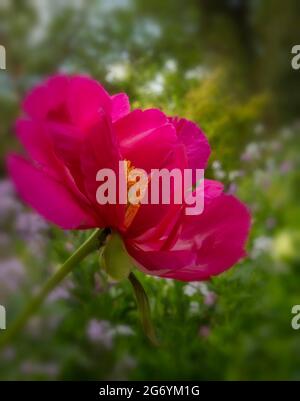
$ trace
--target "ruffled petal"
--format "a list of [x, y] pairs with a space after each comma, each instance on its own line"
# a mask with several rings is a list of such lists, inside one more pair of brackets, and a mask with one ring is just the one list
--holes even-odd
[[85, 76], [75, 75], [76, 76], [55, 75], [33, 89], [26, 97], [23, 103], [23, 110], [31, 117], [40, 120], [46, 119], [54, 121], [69, 122], [81, 126], [89, 123], [91, 118], [102, 109], [110, 115], [112, 111], [112, 103], [114, 103], [114, 114], [119, 113], [124, 115], [126, 107], [126, 101], [125, 96], [118, 95], [114, 101], [102, 86], [97, 81]]
[[166, 124], [145, 133], [144, 138], [138, 138], [138, 135], [130, 141], [121, 141], [121, 152], [124, 158], [131, 161], [134, 167], [144, 169], [149, 175], [152, 169], [161, 169], [166, 163], [170, 156], [170, 154], [173, 150], [175, 146], [178, 146], [175, 129], [171, 124]]
[[119, 141], [121, 154], [126, 159], [132, 162], [135, 167], [145, 169], [149, 174], [151, 168], [161, 168], [168, 157], [174, 146], [178, 145], [177, 135], [173, 125], [168, 123], [166, 116], [160, 111], [156, 109], [143, 110], [135, 110], [123, 118], [117, 121], [114, 125]]
[[100, 110], [104, 110], [110, 116], [112, 106], [111, 103], [111, 98], [104, 88], [96, 81], [88, 77], [82, 76], [75, 76], [70, 79], [70, 82], [68, 92], [68, 107], [71, 119], [74, 125], [83, 126], [93, 123], [93, 119], [98, 114]]
[[59, 107], [64, 103], [67, 94], [70, 78], [64, 75], [54, 75], [41, 84], [35, 87], [26, 97], [22, 105], [23, 109], [27, 114], [33, 118], [44, 119], [50, 111]]
[[144, 111], [137, 109], [130, 113], [126, 116], [115, 123], [115, 127], [118, 137], [120, 144], [125, 140], [125, 144], [132, 141], [136, 141], [139, 139], [143, 139], [146, 134], [150, 131], [158, 127], [167, 123], [167, 117], [160, 110], [156, 109], [149, 109]]
[[16, 129], [17, 135], [24, 147], [26, 151], [30, 158], [46, 169], [48, 173], [57, 178], [61, 177], [61, 172], [62, 166], [55, 154], [53, 148], [52, 143], [46, 132], [45, 127], [43, 123], [37, 120], [27, 120], [22, 118], [17, 120], [16, 125]]
[[205, 206], [209, 206], [207, 205], [214, 199], [218, 197], [222, 194], [224, 189], [224, 185], [221, 182], [213, 180], [207, 179], [205, 179], [204, 182], [204, 192]]
[[75, 127], [71, 126], [67, 126], [63, 124], [42, 122], [37, 120], [18, 119], [16, 126], [17, 134], [27, 153], [34, 163], [40, 167], [44, 173], [61, 182], [82, 202], [89, 206], [84, 193], [80, 192], [79, 188], [82, 189], [81, 180], [81, 176], [78, 165], [80, 146], [76, 141], [78, 134]]
[[112, 106], [112, 110], [111, 115], [113, 123], [114, 122], [124, 117], [128, 114], [130, 113], [130, 105], [128, 96], [124, 93], [118, 93], [120, 94], [113, 95], [111, 98]]
[[21, 157], [16, 155], [10, 155], [7, 161], [7, 165], [9, 173], [13, 180], [17, 190], [24, 201], [38, 212], [46, 219], [64, 229], [75, 229], [90, 228], [99, 226], [99, 221], [97, 221], [89, 210], [82, 207], [81, 203], [77, 200], [73, 193], [69, 191], [63, 183], [54, 179]]
[[185, 119], [169, 118], [170, 122], [175, 126], [177, 133], [179, 141], [185, 145], [188, 159], [189, 168], [196, 169], [205, 169], [211, 152], [209, 144], [207, 139], [203, 131], [194, 123]]
[[[174, 200], [175, 198], [175, 193], [181, 189], [181, 193], [184, 194], [184, 188], [178, 184], [176, 186], [172, 185], [173, 181], [171, 179], [170, 190], [170, 204], [163, 204], [161, 201], [158, 205], [151, 202], [152, 195], [151, 188], [151, 182], [148, 186], [148, 193], [147, 191], [148, 200], [148, 204], [141, 204], [137, 213], [131, 225], [124, 234], [128, 238], [133, 239], [147, 248], [156, 248], [162, 246], [157, 243], [158, 242], [166, 241], [169, 235], [169, 231], [176, 222], [176, 217], [182, 208], [182, 204], [176, 204]], [[166, 168], [169, 172], [175, 168], [181, 171], [182, 176], [184, 170], [187, 166], [187, 161], [184, 146], [178, 145], [172, 149], [161, 168]], [[160, 185], [160, 189], [163, 184], [161, 181]]]
[[[99, 117], [97, 122], [90, 126], [86, 134], [82, 145], [81, 154], [81, 169], [83, 176], [83, 180], [85, 188], [85, 192], [93, 205], [95, 205], [106, 225], [107, 226], [118, 228], [123, 225], [125, 213], [125, 205], [118, 202], [115, 204], [108, 204], [102, 205], [98, 204], [96, 198], [97, 190], [100, 184], [96, 179], [97, 173], [102, 169], [110, 169], [115, 173], [117, 181], [116, 195], [118, 200], [119, 161], [122, 160], [119, 151], [117, 140], [109, 120], [104, 113], [99, 113]], [[120, 179], [125, 179], [125, 168], [124, 175]]]
[[228, 269], [244, 257], [246, 253], [244, 247], [249, 234], [251, 218], [249, 212], [243, 203], [234, 197], [229, 195], [222, 194], [209, 202], [205, 208], [203, 213], [197, 216], [189, 216], [183, 215], [182, 220], [182, 227], [180, 236], [173, 250], [181, 250], [190, 251], [194, 256], [194, 263], [166, 273], [163, 277], [172, 278], [185, 281], [204, 280], [221, 273]]
[[182, 266], [188, 266], [194, 263], [194, 256], [191, 252], [187, 251], [145, 251], [140, 249], [136, 247], [134, 243], [130, 241], [126, 241], [125, 246], [130, 256], [134, 259], [135, 263], [140, 270], [145, 273], [150, 275], [161, 276], [167, 274], [174, 269], [177, 269]]
[[151, 274], [183, 281], [195, 281], [206, 280], [227, 270], [245, 256], [245, 245], [250, 227], [250, 215], [245, 205], [233, 196], [221, 194], [219, 183], [210, 181], [207, 185], [208, 193], [205, 197], [205, 208], [203, 213], [199, 215], [189, 216], [182, 213], [173, 227], [173, 233], [169, 233], [171, 238], [172, 234], [176, 240], [170, 243], [169, 250], [165, 246], [159, 250], [151, 250], [151, 241], [148, 251], [145, 243], [142, 247], [134, 241], [129, 241], [126, 245], [128, 251], [143, 271]]

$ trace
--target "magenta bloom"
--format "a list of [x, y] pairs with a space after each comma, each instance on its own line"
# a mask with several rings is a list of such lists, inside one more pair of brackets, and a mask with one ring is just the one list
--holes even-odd
[[141, 270], [149, 274], [186, 281], [202, 280], [221, 273], [229, 268], [245, 255], [244, 247], [250, 227], [250, 216], [245, 206], [233, 196], [224, 194], [222, 183], [205, 179], [205, 204], [203, 213], [195, 216], [186, 215], [184, 205], [140, 205], [112, 204], [100, 205], [96, 200], [97, 183], [95, 178], [99, 169], [108, 168], [118, 172], [119, 161], [126, 160], [129, 166], [143, 169], [148, 172], [152, 169], [205, 169], [210, 153], [210, 147], [204, 134], [195, 124], [184, 119], [170, 118], [157, 109], [131, 111], [127, 95], [122, 93], [110, 96], [100, 84], [89, 78], [81, 76], [70, 77], [59, 75], [51, 78], [33, 90], [24, 101], [23, 108], [26, 115], [17, 121], [17, 131], [19, 138], [27, 152], [27, 158], [12, 154], [8, 160], [8, 169], [22, 198], [48, 220], [65, 229], [84, 229], [96, 227], [109, 227], [119, 232], [123, 239], [126, 249]]

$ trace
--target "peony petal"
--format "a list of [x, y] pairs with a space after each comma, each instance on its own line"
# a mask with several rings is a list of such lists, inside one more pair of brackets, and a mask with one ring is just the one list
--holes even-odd
[[139, 109], [136, 109], [123, 118], [117, 121], [114, 125], [121, 146], [128, 147], [131, 143], [135, 143], [139, 140], [143, 140], [148, 134], [148, 132], [161, 126], [167, 124], [167, 118], [160, 110], [156, 109], [150, 109], [143, 111]]
[[68, 170], [79, 191], [85, 196], [85, 192], [84, 179], [81, 169], [81, 163], [80, 158], [82, 146], [84, 140], [84, 136], [82, 132], [75, 126], [66, 124], [56, 123], [47, 123], [47, 130], [52, 140], [52, 145], [54, 148], [55, 153], [57, 157], [60, 161]]
[[194, 263], [194, 256], [191, 252], [187, 251], [146, 251], [142, 250], [135, 246], [134, 242], [126, 241], [125, 246], [130, 256], [134, 259], [135, 263], [139, 268], [143, 272], [150, 275], [161, 276], [170, 272], [171, 270], [180, 268], [182, 266], [188, 266]]
[[223, 193], [224, 185], [220, 182], [214, 180], [206, 179], [204, 181], [204, 190], [205, 204], [206, 206], [214, 199], [218, 197]]
[[196, 169], [205, 169], [207, 164], [208, 159], [210, 155], [211, 150], [207, 139], [205, 135], [201, 129], [194, 123], [185, 119], [172, 118], [168, 119], [173, 123], [176, 129], [179, 141], [185, 145], [187, 153], [189, 168]]
[[97, 227], [99, 223], [88, 210], [85, 210], [72, 193], [66, 188], [64, 184], [52, 178], [41, 170], [37, 168], [21, 157], [16, 155], [11, 155], [8, 159], [8, 170], [22, 199], [29, 205], [40, 213], [43, 217], [64, 229], [77, 229]]
[[[102, 218], [105, 222], [106, 226], [119, 227], [123, 225], [125, 212], [125, 205], [116, 203], [116, 205], [112, 204], [100, 205], [97, 203], [96, 196], [97, 190], [100, 184], [96, 180], [97, 173], [101, 169], [110, 169], [114, 171], [116, 175], [118, 184], [119, 173], [119, 162], [121, 158], [119, 151], [117, 140], [112, 127], [106, 115], [102, 113], [98, 117], [98, 121], [91, 126], [85, 136], [81, 153], [81, 168], [84, 178], [85, 190], [92, 204], [96, 206]], [[125, 168], [124, 170], [124, 177], [125, 179]], [[118, 190], [117, 192], [117, 200], [118, 198]]]
[[47, 134], [43, 123], [39, 121], [35, 120], [18, 119], [16, 123], [16, 129], [17, 135], [27, 152], [31, 159], [35, 161], [43, 167], [48, 173], [57, 178], [61, 177], [61, 170], [63, 166], [61, 164], [57, 158], [54, 152], [52, 144]]
[[68, 107], [73, 124], [79, 126], [84, 126], [93, 123], [94, 117], [98, 115], [99, 111], [103, 110], [110, 115], [111, 111], [111, 98], [104, 88], [96, 81], [88, 77], [80, 76], [75, 76], [71, 78], [68, 91]]
[[[154, 108], [147, 111], [135, 110], [126, 117], [120, 120], [115, 126], [120, 142], [121, 152], [124, 158], [130, 160], [135, 167], [142, 168], [149, 173], [151, 168], [162, 168], [166, 158], [172, 148], [180, 143], [184, 144], [188, 159], [188, 168], [195, 169], [204, 169], [210, 153], [210, 148], [207, 140], [205, 136], [196, 125], [186, 120], [169, 119], [170, 123], [166, 125], [164, 114]], [[147, 158], [143, 157], [147, 153]]]
[[26, 97], [22, 105], [23, 109], [27, 114], [33, 118], [42, 119], [46, 117], [49, 111], [55, 109], [64, 103], [66, 96], [68, 86], [69, 82], [69, 77], [62, 75], [55, 75], [48, 79], [42, 84], [35, 87]]
[[[169, 232], [176, 222], [176, 216], [180, 211], [182, 207], [182, 204], [174, 204], [174, 192], [180, 188], [171, 185], [170, 200], [170, 204], [153, 204], [151, 201], [151, 186], [150, 184], [148, 194], [148, 204], [142, 204], [139, 209], [131, 225], [124, 234], [128, 238], [134, 239], [137, 242], [153, 249], [155, 242], [156, 244], [155, 249], [162, 247], [161, 242], [166, 240], [169, 236]], [[164, 164], [160, 168], [165, 168], [170, 171], [176, 168], [180, 170], [183, 175], [183, 171], [187, 166], [187, 161], [184, 146], [178, 145], [172, 149]]]
[[179, 234], [176, 240], [170, 243], [169, 249], [163, 248], [159, 250], [151, 250], [151, 241], [147, 250], [145, 242], [142, 246], [134, 240], [126, 240], [126, 247], [129, 253], [137, 263], [141, 270], [149, 274], [158, 275], [165, 278], [171, 278], [183, 281], [193, 281], [206, 280], [227, 270], [245, 256], [244, 246], [247, 239], [250, 227], [250, 216], [246, 207], [238, 200], [232, 196], [222, 194], [214, 198], [210, 197], [202, 214], [197, 216], [187, 216], [183, 214], [173, 227]]
[[52, 123], [50, 122], [46, 124], [46, 128], [48, 135], [51, 139], [52, 145], [57, 156], [68, 168], [72, 167], [75, 164], [79, 164], [80, 155], [80, 151], [83, 140], [83, 135], [81, 131], [75, 126], [67, 124], [59, 123]]
[[[63, 75], [56, 75], [46, 80], [43, 84], [35, 87], [24, 100], [23, 105], [24, 111], [30, 116], [39, 120], [46, 119], [64, 122], [71, 121], [76, 125], [84, 125], [89, 123], [90, 119], [102, 109], [109, 114], [112, 112], [112, 101], [109, 95], [101, 85], [96, 81], [88, 77], [76, 75], [71, 77]], [[65, 108], [67, 103], [68, 109]], [[122, 101], [119, 98], [119, 103]]]
[[170, 124], [165, 124], [157, 128], [138, 134], [134, 137], [127, 138], [120, 143], [120, 149], [123, 157], [127, 160], [131, 161], [134, 167], [146, 170], [149, 175], [152, 169], [158, 169], [163, 168], [170, 156], [170, 154], [175, 146], [178, 146], [178, 143], [175, 128]]
[[[128, 238], [133, 237], [133, 235], [141, 232], [143, 233], [134, 238], [135, 243], [143, 250], [160, 250], [172, 248], [178, 239], [182, 228], [181, 216], [183, 212], [184, 205], [177, 205], [169, 206], [169, 210], [164, 209], [167, 205], [162, 205], [156, 210], [157, 205], [143, 205], [132, 225], [126, 234]], [[217, 197], [220, 196], [223, 191], [223, 184], [219, 182], [205, 179], [204, 184], [205, 193], [204, 202], [206, 208], [212, 200]], [[149, 220], [155, 226], [151, 225], [151, 229], [145, 230], [150, 225]], [[202, 190], [199, 186], [198, 191]], [[146, 225], [148, 220], [148, 226]]]
[[118, 93], [120, 94], [113, 95], [111, 98], [112, 106], [112, 110], [111, 115], [113, 123], [114, 122], [124, 117], [128, 114], [130, 113], [130, 105], [128, 96], [124, 93]]
[[228, 269], [245, 256], [245, 251], [244, 247], [247, 239], [250, 227], [250, 215], [245, 205], [233, 196], [223, 194], [209, 202], [202, 214], [197, 216], [189, 216], [183, 215], [182, 220], [182, 227], [180, 236], [173, 250], [182, 250], [189, 251], [195, 255], [195, 263], [191, 265], [187, 265], [165, 274], [164, 277], [177, 279], [186, 281], [201, 280], [207, 279], [212, 276], [217, 275]]
[[[45, 173], [64, 184], [82, 202], [89, 206], [86, 197], [79, 191], [81, 175], [75, 169], [78, 164], [71, 164], [76, 158], [79, 158], [79, 145], [75, 150], [75, 136], [74, 127], [66, 126], [62, 124], [55, 124], [45, 123], [35, 120], [31, 120], [19, 119], [16, 125], [17, 133], [27, 152], [31, 159], [39, 165]], [[74, 177], [70, 175], [70, 171], [74, 173]], [[55, 150], [55, 144], [59, 144], [57, 148]], [[72, 142], [69, 136], [72, 135]], [[70, 149], [71, 143], [73, 147]], [[56, 142], [53, 141], [55, 138]]]

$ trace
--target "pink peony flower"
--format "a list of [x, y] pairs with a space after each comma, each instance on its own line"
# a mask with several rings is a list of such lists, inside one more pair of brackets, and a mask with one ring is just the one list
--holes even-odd
[[220, 273], [229, 268], [245, 255], [244, 247], [250, 226], [250, 216], [245, 206], [234, 197], [223, 193], [223, 185], [217, 181], [205, 180], [204, 210], [202, 214], [192, 216], [185, 213], [185, 205], [165, 204], [154, 205], [110, 204], [100, 205], [96, 200], [97, 183], [95, 177], [100, 169], [109, 168], [118, 173], [119, 161], [126, 160], [129, 166], [149, 171], [154, 168], [205, 169], [210, 153], [210, 148], [204, 133], [193, 123], [184, 119], [170, 118], [157, 109], [131, 111], [127, 95], [123, 93], [110, 96], [100, 84], [89, 78], [81, 76], [70, 77], [59, 75], [51, 78], [33, 90], [26, 98], [23, 104], [25, 116], [19, 119], [16, 126], [18, 135], [27, 153], [27, 158], [12, 154], [8, 159], [8, 170], [21, 197], [45, 218], [64, 229], [84, 229], [96, 227], [109, 227], [120, 233], [128, 252], [142, 271], [149, 274], [186, 281], [203, 280]]

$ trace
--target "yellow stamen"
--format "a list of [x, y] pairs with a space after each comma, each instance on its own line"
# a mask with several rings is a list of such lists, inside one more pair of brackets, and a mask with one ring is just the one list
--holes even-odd
[[[141, 205], [140, 203], [136, 204], [133, 204], [128, 201], [128, 194], [127, 196], [127, 204], [125, 214], [124, 224], [126, 229], [131, 225]], [[132, 165], [131, 161], [126, 160], [125, 163], [125, 171], [127, 179], [127, 194], [132, 186], [136, 183], [136, 179], [131, 179], [130, 181], [129, 174], [130, 172], [136, 168]]]

